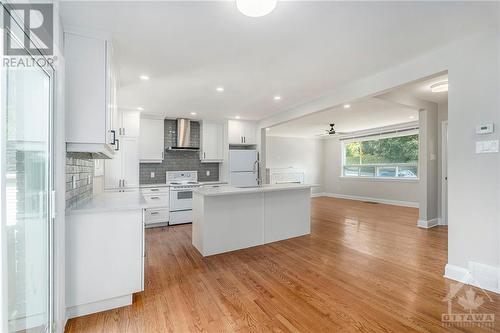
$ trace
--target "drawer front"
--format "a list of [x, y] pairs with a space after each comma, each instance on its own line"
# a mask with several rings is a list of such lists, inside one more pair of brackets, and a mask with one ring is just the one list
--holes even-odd
[[156, 187], [154, 188], [141, 188], [140, 190], [142, 194], [147, 195], [152, 194], [150, 195], [162, 193], [163, 194], [168, 194], [169, 192], [169, 187]]
[[161, 208], [157, 209], [146, 209], [145, 216], [145, 224], [147, 225], [152, 223], [167, 222], [169, 221], [169, 212], [168, 208]]
[[149, 195], [143, 195], [143, 196], [145, 200], [148, 204], [152, 204], [160, 206], [162, 206], [162, 208], [168, 208], [169, 204], [169, 196], [164, 194], [160, 194], [154, 195], [156, 194], [151, 195], [147, 194]]

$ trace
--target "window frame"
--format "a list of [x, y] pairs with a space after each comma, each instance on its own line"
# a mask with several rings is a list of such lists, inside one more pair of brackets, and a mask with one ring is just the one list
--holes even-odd
[[[340, 179], [358, 180], [383, 181], [414, 182], [420, 181], [420, 136], [419, 129], [414, 127], [409, 129], [402, 129], [396, 130], [386, 133], [375, 132], [353, 137], [340, 138], [341, 151]], [[353, 142], [373, 141], [390, 138], [403, 137], [413, 135], [418, 135], [419, 137], [418, 143], [419, 159], [416, 163], [393, 163], [371, 164], [352, 164], [346, 165], [346, 145]], [[377, 166], [388, 167], [412, 166], [417, 168], [417, 177], [385, 177], [377, 176]], [[375, 167], [375, 176], [364, 176], [360, 175], [358, 170], [358, 176], [345, 175], [345, 166], [361, 167], [362, 166]]]

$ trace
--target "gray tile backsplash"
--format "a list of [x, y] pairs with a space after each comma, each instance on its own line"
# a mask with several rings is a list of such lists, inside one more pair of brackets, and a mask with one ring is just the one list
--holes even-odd
[[[93, 190], [94, 164], [94, 160], [90, 159], [84, 159], [76, 155], [68, 154], [66, 158], [66, 207], [70, 208], [76, 205], [80, 202], [87, 200], [92, 196]], [[73, 187], [73, 177], [75, 178], [76, 187]]]
[[[219, 181], [219, 163], [200, 163], [199, 151], [174, 151], [166, 150], [163, 163], [140, 163], [140, 183], [145, 184], [166, 183], [166, 171], [198, 171], [198, 181]], [[177, 124], [175, 120], [166, 119], [164, 125], [165, 134], [164, 132], [165, 148], [175, 146], [176, 142], [176, 128]], [[192, 121], [190, 137], [191, 141], [191, 146], [196, 147], [200, 147], [200, 123]], [[155, 178], [150, 178], [151, 172], [155, 172]], [[210, 176], [205, 175], [208, 170], [210, 172]]]

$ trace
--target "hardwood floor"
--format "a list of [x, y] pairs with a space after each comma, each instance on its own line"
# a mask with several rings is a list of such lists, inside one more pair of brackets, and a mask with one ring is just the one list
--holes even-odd
[[[500, 296], [489, 292], [490, 300], [476, 288], [477, 296], [483, 297], [484, 304], [473, 313], [494, 313], [498, 322], [492, 327], [443, 327], [440, 317], [449, 310], [445, 300], [449, 285], [455, 283], [442, 277], [447, 258], [447, 227], [437, 227], [427, 230], [416, 228], [417, 209], [329, 198], [313, 198], [312, 203], [312, 231], [311, 235], [206, 258], [202, 258], [191, 244], [191, 225], [147, 230], [146, 239], [147, 250], [145, 291], [136, 295], [132, 306], [69, 320], [66, 332], [361, 332], [500, 332]], [[467, 313], [455, 299], [452, 305], [453, 313]]]

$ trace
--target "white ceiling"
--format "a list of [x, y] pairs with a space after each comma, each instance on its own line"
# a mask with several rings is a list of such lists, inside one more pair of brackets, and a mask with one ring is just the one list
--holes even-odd
[[[112, 33], [121, 83], [119, 93], [119, 106], [125, 108], [144, 107], [145, 112], [161, 114], [171, 117], [186, 116], [193, 112], [204, 118], [225, 118], [239, 115], [244, 119], [261, 119], [317, 97], [343, 83], [366, 76], [418, 56], [451, 41], [484, 28], [486, 22], [495, 18], [496, 3], [451, 2], [280, 2], [274, 12], [262, 18], [248, 18], [239, 13], [233, 1], [213, 2], [145, 2], [117, 1], [103, 2], [73, 2], [65, 1], [60, 4], [63, 24]], [[138, 79], [140, 74], [147, 74], [152, 78], [145, 83]], [[225, 93], [216, 93], [215, 88], [220, 85], [225, 87]], [[282, 95], [282, 101], [272, 101], [275, 94]]]
[[435, 93], [431, 91], [431, 85], [444, 81], [448, 81], [448, 76], [447, 74], [412, 83], [404, 86], [398, 89], [399, 92], [407, 93], [420, 99], [440, 104], [448, 102], [448, 92], [441, 92]]
[[288, 122], [271, 128], [267, 131], [267, 135], [272, 136], [299, 137], [318, 137], [328, 129], [330, 123], [335, 123], [335, 130], [338, 132], [353, 132], [417, 121], [418, 119], [418, 111], [414, 109], [376, 98], [371, 98], [353, 103], [351, 103], [351, 107], [346, 109], [342, 106], [319, 112], [297, 119]]

